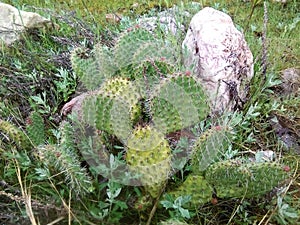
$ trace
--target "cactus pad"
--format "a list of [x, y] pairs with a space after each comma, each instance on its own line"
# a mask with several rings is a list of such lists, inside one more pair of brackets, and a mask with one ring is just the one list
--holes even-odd
[[44, 143], [45, 139], [45, 132], [44, 121], [42, 117], [37, 112], [33, 112], [29, 117], [27, 121], [27, 125], [26, 130], [28, 134], [29, 139], [31, 140], [34, 145], [39, 145]]
[[220, 161], [221, 158], [227, 150], [230, 143], [228, 136], [228, 131], [227, 127], [216, 126], [209, 129], [202, 134], [196, 141], [193, 147], [193, 151], [192, 162], [193, 172], [201, 174], [211, 164], [215, 162]]
[[238, 160], [229, 160], [216, 163], [209, 167], [206, 173], [205, 177], [208, 182], [216, 188], [217, 193], [218, 197], [238, 197], [258, 197], [270, 191], [277, 186], [288, 177], [289, 173], [285, 171], [282, 165], [274, 162], [254, 163], [243, 163]]
[[204, 178], [203, 176], [197, 176], [199, 175], [190, 174], [186, 179], [177, 189], [173, 191], [168, 193], [168, 195], [172, 196], [174, 200], [180, 196], [185, 196], [190, 195], [192, 200], [183, 207], [192, 208], [196, 208], [200, 205], [202, 205], [210, 201], [212, 197], [213, 192], [213, 188], [210, 185]]
[[162, 134], [149, 126], [144, 127], [137, 127], [129, 138], [127, 142], [127, 149], [126, 160], [131, 170], [139, 174], [141, 182], [145, 187], [146, 191], [154, 198], [158, 196], [165, 183], [168, 178], [169, 173], [170, 169], [170, 156], [171, 150], [169, 146], [167, 141]]
[[166, 134], [178, 130], [182, 129], [197, 123], [207, 117], [209, 108], [206, 102], [206, 98], [201, 86], [197, 79], [193, 77], [179, 74], [181, 75], [172, 75], [167, 78], [162, 80], [157, 89], [153, 91], [151, 110], [154, 124], [157, 129]]
[[139, 98], [139, 94], [136, 89], [129, 80], [122, 78], [114, 78], [108, 80], [102, 85], [100, 90], [97, 94], [89, 96], [84, 100], [83, 105], [84, 117], [84, 121], [100, 130], [105, 131], [111, 134], [114, 134], [122, 140], [124, 141], [127, 138], [131, 131], [133, 124], [137, 117], [139, 117], [140, 109], [138, 103]]
[[94, 49], [91, 53], [87, 53], [87, 49], [76, 48], [71, 52], [70, 59], [73, 71], [80, 79], [83, 83], [89, 90], [93, 90], [97, 88], [107, 79], [113, 76], [117, 70], [116, 66], [114, 64], [113, 58], [112, 54], [109, 49], [105, 47], [100, 45], [96, 45]]
[[[5, 134], [7, 138], [8, 143], [14, 143], [17, 147], [21, 149], [25, 149], [31, 146], [29, 141], [28, 139], [22, 131], [14, 125], [7, 121], [1, 120], [0, 118], [0, 132]], [[1, 141], [0, 143], [1, 145]]]

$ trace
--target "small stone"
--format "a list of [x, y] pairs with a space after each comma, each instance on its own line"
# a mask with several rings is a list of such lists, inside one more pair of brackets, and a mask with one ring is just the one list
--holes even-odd
[[293, 94], [298, 95], [296, 94], [300, 93], [300, 69], [294, 68], [289, 68], [282, 71], [281, 72], [281, 76], [282, 84], [280, 84], [280, 88], [282, 89], [282, 93], [281, 94], [285, 96]]
[[120, 14], [108, 13], [110, 14], [106, 14], [105, 17], [107, 22], [112, 23], [119, 23], [121, 21], [122, 17], [122, 15]]
[[137, 3], [132, 4], [132, 6], [130, 7], [134, 8], [138, 8], [139, 7], [139, 3], [135, 2]]
[[[0, 1], [0, 43], [2, 42], [6, 45], [10, 45], [17, 40], [20, 39], [20, 34], [28, 29], [37, 28], [47, 28], [55, 26], [50, 20], [43, 17], [36, 13], [31, 12], [27, 12], [18, 9], [8, 4], [2, 3]], [[0, 46], [1, 49], [1, 43]]]

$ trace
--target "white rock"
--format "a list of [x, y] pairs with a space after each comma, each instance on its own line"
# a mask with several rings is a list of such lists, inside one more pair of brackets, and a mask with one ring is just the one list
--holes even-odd
[[[184, 60], [185, 66], [190, 69], [200, 78], [204, 88], [206, 90], [210, 100], [212, 112], [219, 114], [227, 110], [232, 110], [237, 107], [236, 100], [245, 98], [247, 93], [246, 87], [253, 75], [253, 56], [246, 42], [242, 33], [236, 29], [230, 16], [224, 13], [209, 7], [206, 7], [197, 13], [192, 19], [186, 36], [182, 44], [183, 50], [186, 54]], [[238, 97], [231, 91], [228, 84], [236, 84]]]
[[49, 26], [52, 22], [50, 20], [43, 17], [36, 13], [22, 11], [8, 4], [0, 3], [0, 48], [2, 42], [7, 45], [9, 45], [20, 38], [20, 34], [27, 29], [32, 28], [41, 28]]

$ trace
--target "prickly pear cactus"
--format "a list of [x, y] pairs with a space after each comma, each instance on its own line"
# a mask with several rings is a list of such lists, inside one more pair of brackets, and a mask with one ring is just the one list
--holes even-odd
[[100, 45], [95, 48], [94, 52], [88, 52], [88, 50], [83, 48], [76, 48], [71, 51], [70, 55], [70, 59], [73, 71], [80, 79], [88, 90], [94, 90], [98, 88], [106, 79], [112, 77], [116, 70], [115, 66], [113, 64], [113, 60], [109, 50], [104, 48]]
[[140, 96], [136, 88], [132, 83], [132, 82], [124, 78], [113, 78], [103, 83], [100, 90], [95, 94], [90, 96], [84, 100], [83, 105], [83, 111], [84, 121], [91, 125], [93, 125], [98, 129], [109, 133], [118, 136], [121, 140], [125, 140], [130, 133], [134, 122], [137, 120], [140, 114], [140, 107], [138, 103]]
[[192, 173], [187, 178], [177, 189], [168, 193], [170, 195], [175, 199], [180, 196], [191, 195], [191, 200], [185, 207], [193, 209], [211, 201], [213, 194], [214, 194], [220, 198], [240, 198], [244, 197], [249, 198], [256, 197], [260, 197], [272, 190], [273, 188], [278, 186], [282, 182], [289, 177], [289, 173], [285, 169], [283, 165], [274, 162], [254, 163], [256, 162], [247, 163], [236, 160], [229, 160], [215, 163], [208, 167], [208, 168], [205, 172], [205, 176], [196, 175]]
[[146, 61], [162, 61], [174, 65], [179, 61], [180, 57], [162, 38], [155, 36], [147, 30], [140, 28], [133, 28], [132, 30], [122, 33], [118, 39], [116, 44], [113, 48], [109, 48], [100, 44], [95, 46], [94, 50], [89, 53], [86, 49], [77, 48], [72, 51], [70, 57], [73, 70], [84, 84], [89, 90], [94, 90], [100, 87], [102, 83], [114, 76], [122, 74], [133, 79], [132, 74], [120, 72], [123, 70], [135, 70], [135, 68], [139, 68], [142, 63]]
[[167, 45], [167, 43], [163, 39], [159, 37], [154, 35], [148, 31], [144, 29], [140, 28], [133, 28], [132, 30], [127, 32], [123, 33], [117, 42], [114, 50], [115, 64], [120, 68], [128, 67], [127, 66], [132, 64], [138, 66], [143, 62], [149, 60], [161, 60], [161, 58], [170, 63], [173, 63], [178, 60], [178, 57], [175, 57], [176, 53], [175, 53], [174, 49]]
[[163, 134], [158, 131], [152, 127], [148, 126], [144, 127], [137, 127], [132, 133], [127, 142], [127, 147], [126, 160], [129, 166], [132, 171], [139, 175], [139, 178], [144, 186], [147, 192], [154, 198], [158, 196], [163, 188], [168, 177], [170, 170], [170, 158], [171, 150], [166, 139], [164, 138]]
[[27, 122], [26, 130], [29, 138], [34, 145], [37, 146], [44, 143], [45, 139], [45, 130], [44, 121], [40, 114], [36, 112], [33, 112], [28, 118], [26, 122]]
[[212, 199], [213, 189], [212, 187], [203, 176], [202, 176], [191, 174], [186, 179], [177, 189], [168, 193], [174, 200], [180, 196], [187, 196], [187, 195], [191, 196], [191, 198], [190, 202], [186, 205], [183, 207], [191, 208], [195, 208], [208, 202]]
[[135, 64], [141, 62], [137, 60], [143, 60], [143, 59], [136, 58], [134, 61], [134, 56], [138, 50], [140, 48], [144, 45], [148, 43], [155, 42], [155, 39], [153, 35], [144, 29], [134, 28], [130, 31], [124, 32], [118, 40], [114, 49], [114, 55], [116, 62], [115, 60], [116, 65], [120, 68], [122, 68], [126, 67], [131, 64]]
[[175, 199], [180, 196], [191, 195], [191, 202], [186, 207], [191, 208], [195, 208], [208, 202], [212, 199], [213, 194], [214, 194], [221, 198], [240, 198], [244, 197], [249, 198], [262, 196], [271, 190], [289, 177], [289, 173], [283, 164], [272, 162], [248, 162], [244, 159], [223, 160], [222, 158], [227, 150], [230, 143], [230, 135], [228, 127], [215, 126], [204, 132], [196, 141], [193, 147], [191, 159], [192, 168], [191, 168], [192, 172], [180, 186], [175, 190], [168, 193], [170, 195]]
[[[8, 144], [14, 143], [19, 149], [26, 149], [30, 147], [31, 145], [29, 140], [26, 136], [24, 132], [11, 123], [0, 119], [0, 132], [5, 134], [7, 141]], [[3, 145], [0, 139], [0, 147], [5, 149], [4, 142]]]
[[[153, 201], [146, 196], [157, 198], [161, 193], [171, 173], [171, 149], [166, 138], [168, 134], [179, 131], [197, 124], [205, 119], [210, 111], [207, 101], [207, 97], [198, 79], [192, 76], [189, 70], [183, 73], [179, 71], [178, 61], [179, 57], [173, 51], [168, 42], [142, 29], [135, 28], [122, 34], [114, 47], [110, 49], [103, 46], [97, 46], [92, 53], [94, 57], [85, 59], [77, 53], [72, 55], [71, 61], [75, 71], [89, 90], [99, 89], [85, 99], [83, 103], [83, 121], [99, 130], [116, 136], [126, 149], [125, 164], [145, 188], [146, 193], [139, 206], [146, 207], [150, 206]], [[190, 162], [192, 171], [181, 185], [168, 193], [175, 198], [186, 195], [191, 195], [191, 201], [187, 207], [195, 208], [210, 201], [214, 193], [220, 198], [239, 197], [249, 197], [260, 196], [275, 187], [288, 176], [278, 163], [241, 163], [237, 160], [224, 161], [224, 156], [230, 145], [230, 135], [227, 127], [216, 126], [203, 133], [194, 143]]]
[[289, 176], [288, 172], [284, 170], [283, 165], [273, 162], [256, 163], [256, 162], [247, 163], [243, 163], [238, 160], [230, 160], [216, 163], [209, 167], [206, 173], [205, 177], [208, 182], [213, 185], [217, 192], [217, 196], [222, 198], [237, 197], [237, 198], [244, 197], [250, 198], [251, 197], [259, 197], [265, 194], [270, 191], [277, 186]]
[[151, 111], [154, 124], [157, 129], [167, 134], [187, 127], [200, 122], [207, 117], [209, 108], [206, 102], [206, 97], [198, 80], [194, 77], [181, 74], [176, 75], [172, 75], [166, 78], [167, 79], [162, 79], [160, 83], [157, 87], [153, 92], [153, 96], [151, 98]]
[[221, 160], [221, 159], [227, 150], [230, 143], [228, 128], [226, 127], [216, 126], [209, 129], [202, 134], [196, 141], [193, 147], [192, 164], [192, 169], [194, 173], [198, 174], [202, 174], [207, 168], [210, 165]]

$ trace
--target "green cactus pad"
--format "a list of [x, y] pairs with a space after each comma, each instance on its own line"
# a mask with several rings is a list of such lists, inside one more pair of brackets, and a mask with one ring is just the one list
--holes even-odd
[[175, 65], [176, 64], [179, 57], [175, 57], [176, 53], [174, 49], [170, 47], [166, 46], [165, 41], [162, 39], [158, 39], [157, 37], [157, 39], [146, 42], [137, 49], [134, 55], [132, 60], [135, 65], [141, 64], [144, 61], [163, 61], [171, 65]]
[[185, 196], [190, 195], [191, 197], [191, 201], [185, 205], [184, 206], [184, 207], [191, 208], [196, 208], [212, 200], [213, 189], [210, 185], [204, 178], [203, 176], [197, 176], [199, 175], [190, 174], [186, 179], [177, 189], [168, 193], [167, 194], [171, 196], [174, 200], [180, 196]]
[[255, 163], [257, 162], [249, 163], [244, 163], [238, 160], [229, 160], [216, 163], [209, 167], [206, 173], [205, 177], [208, 182], [216, 188], [217, 193], [218, 197], [224, 198], [227, 197], [238, 197], [236, 198], [245, 197], [259, 197], [265, 194], [270, 191], [275, 187], [288, 178], [289, 174], [284, 169], [282, 165], [274, 162]]
[[147, 43], [155, 42], [155, 38], [151, 33], [144, 29], [136, 28], [132, 30], [127, 32], [122, 33], [122, 34], [118, 40], [114, 49], [115, 65], [120, 69], [137, 62], [133, 62], [133, 57], [139, 48]]
[[120, 140], [126, 140], [131, 131], [134, 122], [139, 116], [140, 112], [140, 108], [138, 104], [139, 98], [139, 94], [136, 89], [128, 79], [122, 78], [113, 78], [106, 81], [101, 87], [100, 91], [96, 94], [89, 96], [84, 100], [83, 105], [83, 111], [84, 121], [100, 130], [113, 134], [120, 138]]
[[45, 132], [44, 121], [40, 114], [36, 112], [34, 112], [29, 116], [28, 120], [26, 130], [29, 138], [32, 142], [36, 146], [44, 143], [45, 139]]
[[73, 71], [80, 79], [88, 90], [93, 90], [97, 88], [107, 79], [111, 78], [115, 73], [118, 69], [114, 64], [113, 56], [110, 50], [107, 47], [99, 45], [95, 45], [94, 50], [88, 54], [85, 49], [80, 48], [76, 48], [71, 52], [70, 59]]
[[226, 127], [216, 126], [209, 129], [202, 134], [196, 141], [193, 147], [192, 168], [193, 172], [198, 174], [202, 174], [205, 169], [211, 164], [215, 162], [220, 161], [220, 159], [228, 149], [230, 142], [228, 135], [229, 135], [228, 128]]
[[[1, 120], [0, 118], [0, 131], [6, 135], [9, 143], [13, 143], [20, 149], [26, 149], [30, 147], [31, 145], [28, 139], [22, 130], [21, 130], [14, 125], [7, 121]], [[1, 141], [0, 143], [1, 145]]]
[[126, 160], [131, 170], [139, 175], [142, 183], [145, 187], [146, 191], [154, 198], [158, 196], [165, 183], [168, 178], [169, 173], [170, 169], [170, 158], [171, 150], [169, 146], [167, 141], [162, 134], [149, 126], [144, 127], [137, 127], [129, 138], [127, 142], [127, 149]]
[[151, 109], [153, 121], [155, 125], [156, 129], [166, 134], [178, 130], [188, 127], [199, 122], [207, 117], [209, 110], [209, 108], [206, 102], [206, 97], [204, 93], [200, 84], [196, 78], [180, 74], [178, 75], [172, 75], [167, 78], [162, 80], [157, 89], [153, 91], [151, 99]]

